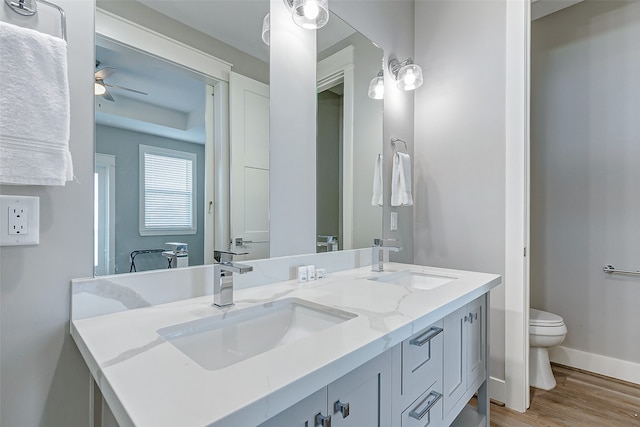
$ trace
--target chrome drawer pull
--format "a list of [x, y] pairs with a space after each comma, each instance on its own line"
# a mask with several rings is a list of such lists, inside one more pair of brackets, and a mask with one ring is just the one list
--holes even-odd
[[443, 329], [435, 326], [429, 329], [426, 333], [416, 338], [410, 340], [410, 345], [418, 346], [421, 347], [443, 331]]
[[349, 403], [344, 404], [344, 403], [339, 402], [341, 401], [339, 400], [334, 403], [334, 413], [338, 413], [339, 411], [342, 415], [342, 418], [347, 418], [350, 414], [350, 408]]
[[331, 427], [331, 416], [324, 416], [320, 413], [317, 413], [315, 417], [315, 426], [326, 427]]
[[[438, 401], [443, 395], [432, 390], [429, 395], [412, 410], [409, 414], [409, 416], [420, 421], [430, 410]], [[426, 402], [425, 408], [418, 412], [420, 406], [424, 404]]]

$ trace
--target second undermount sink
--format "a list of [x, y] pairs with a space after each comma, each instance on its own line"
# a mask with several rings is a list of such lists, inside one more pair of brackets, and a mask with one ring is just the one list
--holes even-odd
[[355, 314], [317, 304], [297, 298], [288, 298], [261, 305], [241, 309], [167, 327], [157, 330], [158, 334], [206, 370], [218, 370], [278, 347], [288, 344], [356, 317]]
[[420, 273], [409, 270], [405, 270], [369, 279], [376, 281], [391, 283], [423, 290], [430, 290], [451, 282], [457, 279], [456, 277]]

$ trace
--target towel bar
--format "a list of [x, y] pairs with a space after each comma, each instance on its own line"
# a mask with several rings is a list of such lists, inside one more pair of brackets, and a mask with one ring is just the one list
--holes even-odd
[[640, 275], [640, 271], [620, 270], [616, 269], [611, 265], [606, 265], [602, 268], [604, 272], [609, 274], [616, 273], [621, 274]]
[[11, 0], [5, 0], [5, 3], [16, 13], [25, 16], [34, 16], [37, 12], [37, 4], [38, 2], [46, 5], [55, 9], [60, 13], [61, 25], [61, 38], [67, 41], [66, 28], [66, 14], [62, 8], [46, 0], [31, 0], [31, 5], [27, 5], [26, 0], [19, 0], [15, 1]]

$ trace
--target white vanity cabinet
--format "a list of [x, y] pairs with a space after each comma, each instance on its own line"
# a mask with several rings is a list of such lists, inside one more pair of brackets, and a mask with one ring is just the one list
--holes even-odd
[[387, 351], [316, 392], [262, 424], [259, 427], [313, 427], [317, 426], [328, 427], [391, 426], [391, 352]]
[[450, 424], [465, 406], [473, 394], [484, 384], [483, 392], [486, 392], [486, 362], [487, 354], [486, 331], [486, 294], [444, 317], [444, 358], [443, 371], [444, 417]]

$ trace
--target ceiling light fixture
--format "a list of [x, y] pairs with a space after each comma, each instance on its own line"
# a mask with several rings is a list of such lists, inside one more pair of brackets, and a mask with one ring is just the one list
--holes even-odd
[[389, 61], [388, 67], [390, 72], [395, 78], [397, 87], [406, 91], [415, 89], [419, 87], [423, 84], [423, 76], [421, 67], [416, 64], [414, 64], [411, 58], [401, 62], [394, 58]]
[[268, 12], [263, 19], [262, 34], [262, 39], [264, 43], [268, 46], [270, 45], [270, 15]]
[[299, 26], [306, 29], [318, 29], [326, 25], [329, 19], [329, 13], [328, 0], [283, 0], [291, 12], [293, 21]]
[[384, 73], [382, 69], [380, 69], [376, 77], [372, 79], [369, 85], [368, 96], [373, 99], [384, 99]]
[[97, 96], [101, 96], [105, 94], [107, 90], [104, 84], [101, 80], [96, 80], [94, 83], [94, 94]]

